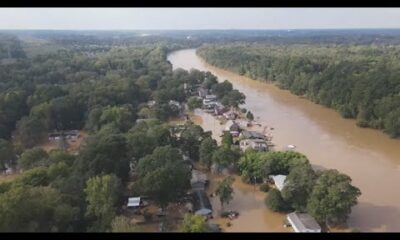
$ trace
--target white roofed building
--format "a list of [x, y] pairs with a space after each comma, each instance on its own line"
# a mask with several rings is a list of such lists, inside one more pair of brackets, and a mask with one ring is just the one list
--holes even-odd
[[306, 213], [300, 213], [294, 212], [287, 215], [287, 219], [295, 232], [310, 233], [317, 233], [321, 232], [321, 228], [320, 226], [313, 217]]
[[280, 191], [282, 190], [285, 184], [286, 175], [271, 175], [270, 178], [272, 178], [277, 189]]
[[139, 207], [141, 202], [141, 198], [139, 197], [130, 197], [132, 198], [128, 198], [128, 202], [127, 206], [130, 207]]

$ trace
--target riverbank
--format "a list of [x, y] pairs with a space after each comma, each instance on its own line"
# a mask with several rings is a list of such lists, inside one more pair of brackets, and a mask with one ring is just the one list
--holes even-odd
[[277, 150], [289, 144], [296, 145], [298, 151], [303, 153], [307, 156], [314, 167], [325, 169], [336, 169], [352, 177], [354, 185], [360, 188], [363, 194], [359, 199], [359, 204], [354, 207], [348, 223], [350, 227], [365, 231], [400, 231], [400, 222], [394, 219], [400, 219], [400, 192], [396, 191], [396, 183], [400, 181], [400, 141], [392, 139], [380, 132], [375, 130], [355, 127], [354, 120], [343, 119], [337, 112], [291, 94], [287, 91], [280, 89], [273, 85], [255, 81], [233, 73], [210, 66], [197, 56], [194, 49], [177, 51], [168, 56], [175, 69], [181, 67], [188, 70], [194, 68], [204, 71], [209, 71], [218, 77], [219, 81], [227, 79], [232, 83], [234, 88], [246, 94], [246, 103], [244, 107], [260, 118], [256, 120], [264, 125], [274, 127], [274, 141]]

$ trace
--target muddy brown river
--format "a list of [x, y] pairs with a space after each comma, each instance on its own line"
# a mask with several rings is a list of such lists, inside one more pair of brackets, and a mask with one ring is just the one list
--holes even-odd
[[[278, 151], [289, 144], [295, 145], [297, 151], [304, 153], [315, 167], [329, 169], [337, 169], [351, 177], [355, 186], [359, 187], [362, 193], [358, 205], [354, 207], [348, 221], [349, 226], [364, 231], [382, 232], [387, 231], [400, 231], [400, 190], [398, 186], [400, 182], [400, 140], [392, 139], [380, 131], [356, 127], [354, 120], [343, 119], [337, 112], [296, 96], [271, 84], [256, 81], [209, 65], [196, 55], [195, 49], [175, 51], [169, 55], [168, 59], [173, 65], [174, 69], [181, 68], [188, 70], [194, 68], [204, 71], [209, 71], [218, 77], [219, 81], [228, 80], [232, 83], [234, 87], [246, 95], [246, 103], [244, 107], [253, 112], [257, 121], [266, 126], [273, 127], [273, 141]], [[279, 230], [277, 226], [273, 228], [269, 225], [278, 225], [265, 219], [265, 215], [261, 214], [258, 219], [252, 219], [266, 231], [274, 231]], [[209, 130], [213, 129], [218, 122], [214, 123], [212, 118], [204, 118], [201, 125]], [[256, 205], [260, 207], [252, 211], [266, 211], [264, 206]]]

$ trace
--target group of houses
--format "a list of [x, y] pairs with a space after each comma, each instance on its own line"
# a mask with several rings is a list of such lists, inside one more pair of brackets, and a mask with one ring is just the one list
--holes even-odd
[[230, 110], [217, 101], [217, 97], [215, 95], [211, 95], [208, 89], [200, 87], [198, 90], [198, 96], [202, 99], [203, 103], [203, 110], [208, 113], [218, 116], [223, 116], [227, 121], [224, 128], [223, 132], [228, 132], [234, 137], [240, 139], [239, 144], [241, 150], [245, 151], [250, 148], [259, 151], [269, 151], [269, 146], [267, 137], [263, 134], [259, 132], [253, 131], [249, 131], [243, 130], [251, 126], [250, 121], [242, 119], [240, 119], [239, 115], [236, 111]]
[[[293, 213], [288, 214], [286, 218], [286, 219], [289, 224], [287, 224], [287, 225], [292, 227], [295, 232], [300, 232], [317, 233], [322, 231], [321, 227], [313, 217], [307, 213], [295, 212], [291, 212]], [[279, 191], [282, 191], [285, 185], [286, 175], [270, 175], [269, 178], [270, 182], [272, 182]]]
[[63, 138], [71, 140], [75, 140], [79, 138], [80, 137], [80, 133], [79, 130], [68, 130], [70, 131], [55, 132], [49, 133], [48, 136], [49, 141], [60, 140]]

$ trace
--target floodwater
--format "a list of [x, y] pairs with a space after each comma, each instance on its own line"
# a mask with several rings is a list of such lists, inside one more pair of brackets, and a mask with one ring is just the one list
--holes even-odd
[[[283, 227], [284, 221], [286, 217], [284, 214], [274, 213], [265, 206], [264, 201], [266, 194], [260, 191], [258, 186], [244, 184], [241, 180], [239, 176], [234, 176], [235, 180], [232, 186], [234, 190], [232, 202], [224, 205], [224, 211], [239, 211], [239, 217], [230, 221], [228, 219], [220, 217], [222, 210], [220, 201], [218, 197], [210, 197], [210, 201], [213, 207], [213, 218], [212, 222], [219, 223], [225, 232], [292, 232], [292, 229]], [[218, 176], [210, 174], [209, 173], [210, 185], [207, 192], [212, 193], [216, 189], [218, 182], [222, 180], [224, 176]], [[228, 222], [232, 223], [230, 227], [225, 224]]]
[[[209, 71], [215, 75], [221, 80], [229, 80], [234, 87], [246, 95], [246, 103], [244, 107], [253, 112], [257, 121], [269, 127], [273, 127], [273, 141], [277, 150], [282, 149], [289, 144], [295, 145], [297, 151], [304, 153], [315, 167], [330, 169], [337, 169], [351, 177], [355, 186], [359, 187], [362, 193], [359, 199], [359, 203], [353, 209], [348, 222], [349, 226], [364, 231], [382, 232], [387, 231], [400, 231], [400, 190], [397, 186], [400, 182], [400, 141], [391, 138], [379, 131], [371, 129], [365, 129], [357, 127], [354, 120], [344, 119], [335, 111], [316, 104], [294, 95], [271, 84], [253, 80], [209, 65], [196, 55], [195, 49], [175, 51], [169, 55], [168, 59], [173, 65], [174, 69], [181, 68], [188, 70], [194, 68], [203, 71]], [[215, 128], [213, 121], [206, 118], [202, 122], [202, 126], [211, 130]], [[268, 221], [264, 221], [266, 232], [271, 230], [267, 225]], [[264, 211], [264, 208], [260, 207], [259, 211]], [[255, 223], [262, 219], [254, 219]]]

